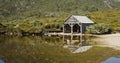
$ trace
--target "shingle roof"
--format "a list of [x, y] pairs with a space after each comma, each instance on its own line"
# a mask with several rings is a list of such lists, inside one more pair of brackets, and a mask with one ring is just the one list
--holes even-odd
[[84, 23], [95, 23], [87, 17], [85, 16], [80, 16], [72, 15], [72, 17], [73, 17], [79, 21], [79, 22]]

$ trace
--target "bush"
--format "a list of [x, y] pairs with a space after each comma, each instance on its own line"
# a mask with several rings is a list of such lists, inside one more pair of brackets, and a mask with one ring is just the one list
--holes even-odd
[[103, 34], [108, 33], [110, 29], [108, 25], [101, 23], [102, 24], [97, 24], [91, 25], [87, 27], [87, 31], [92, 34]]

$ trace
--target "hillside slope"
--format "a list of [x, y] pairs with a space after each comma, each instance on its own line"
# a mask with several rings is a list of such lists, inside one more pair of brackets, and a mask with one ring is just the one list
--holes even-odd
[[17, 19], [23, 19], [29, 17], [37, 16], [38, 17], [55, 16], [55, 17], [65, 13], [68, 14], [81, 14], [81, 15], [85, 14], [89, 12], [108, 9], [120, 8], [120, 1], [118, 0], [0, 0], [0, 19], [10, 19], [10, 20], [14, 19], [12, 20]]
[[94, 12], [90, 13], [89, 16], [94, 22], [99, 23], [103, 23], [107, 24], [112, 28], [115, 30], [120, 30], [120, 9], [115, 9], [113, 10], [107, 10]]

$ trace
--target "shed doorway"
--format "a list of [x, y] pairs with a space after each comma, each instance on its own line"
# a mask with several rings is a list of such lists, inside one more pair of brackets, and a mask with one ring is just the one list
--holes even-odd
[[70, 32], [76, 33], [80, 33], [80, 25], [76, 24], [72, 25], [72, 26], [68, 24], [65, 24], [64, 27], [64, 32], [67, 33], [72, 33]]
[[65, 24], [64, 27], [64, 32], [67, 33], [71, 33], [71, 26], [69, 24]]
[[73, 33], [80, 33], [80, 26], [77, 24], [76, 23], [73, 27]]

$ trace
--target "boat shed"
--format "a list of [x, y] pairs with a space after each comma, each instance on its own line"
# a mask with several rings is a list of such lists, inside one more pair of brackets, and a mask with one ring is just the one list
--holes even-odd
[[88, 26], [93, 24], [95, 23], [86, 16], [85, 16], [72, 15], [66, 19], [63, 26], [63, 32], [66, 33], [85, 33], [87, 25]]

